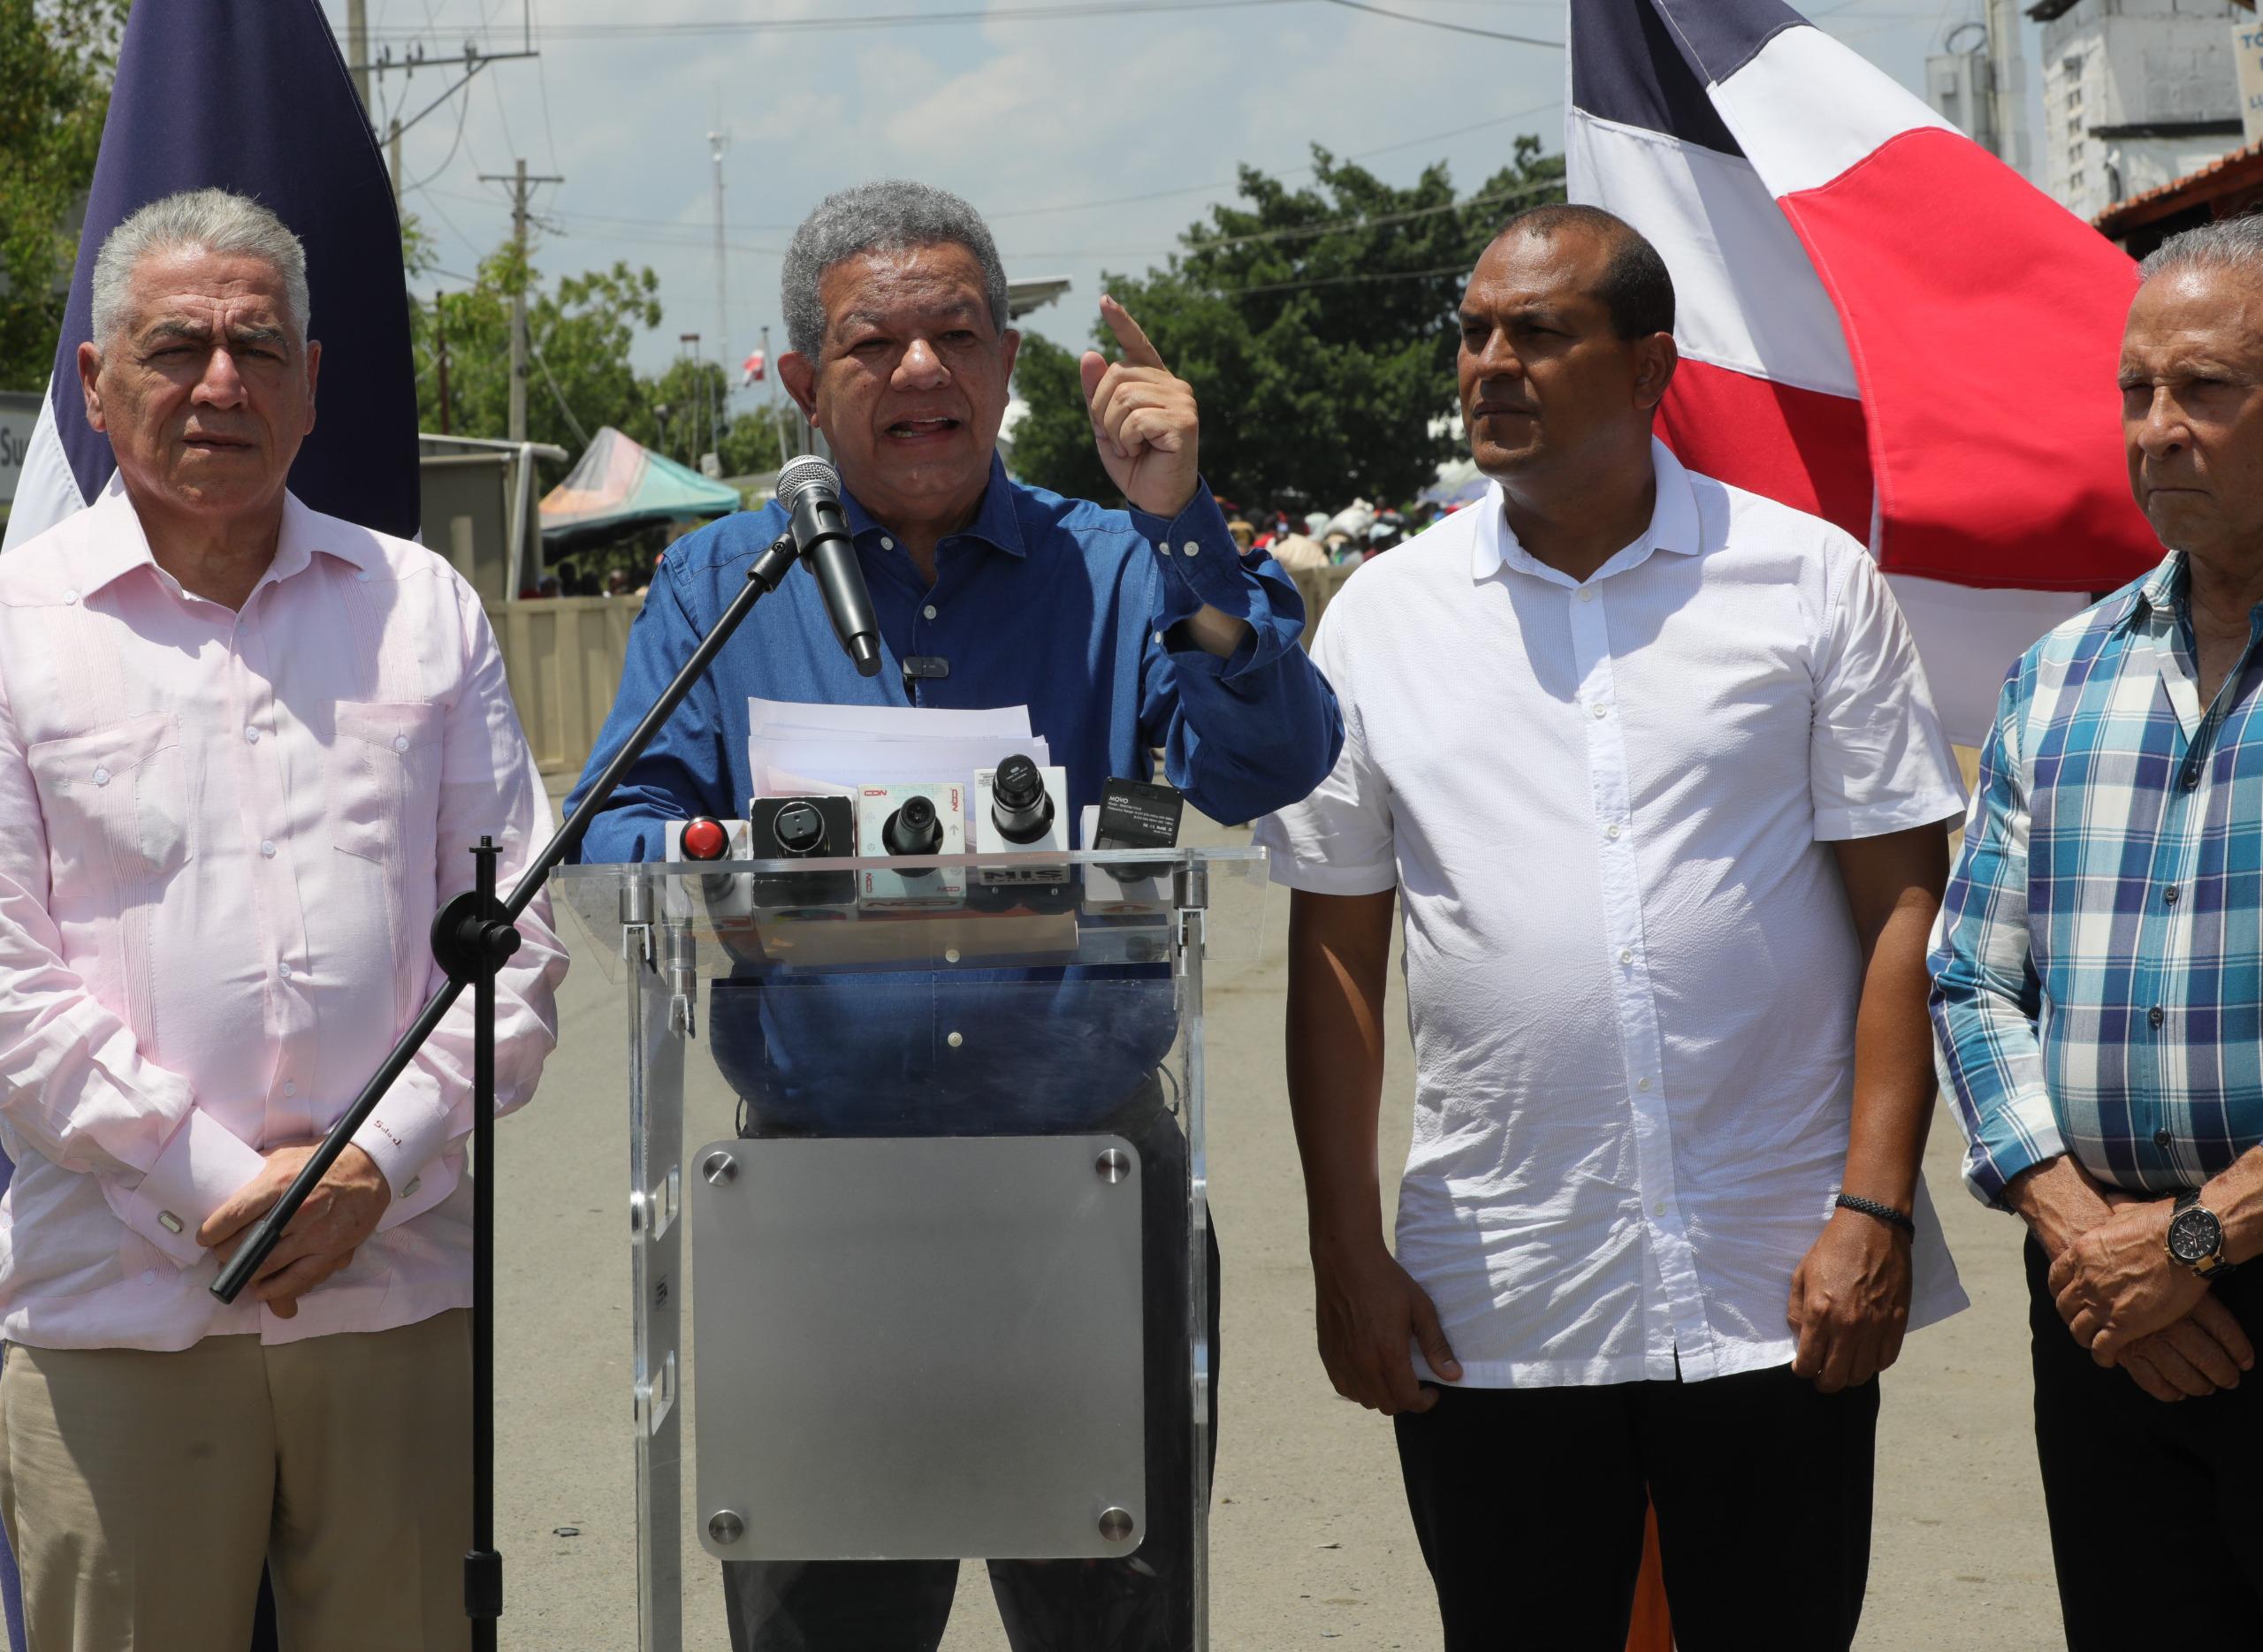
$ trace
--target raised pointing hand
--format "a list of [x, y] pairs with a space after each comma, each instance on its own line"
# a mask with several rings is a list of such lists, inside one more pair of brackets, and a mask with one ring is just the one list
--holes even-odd
[[1101, 313], [1121, 346], [1122, 359], [1111, 364], [1097, 351], [1087, 351], [1079, 361], [1080, 377], [1100, 456], [1111, 480], [1134, 506], [1156, 515], [1175, 518], [1192, 499], [1198, 483], [1199, 415], [1192, 387], [1171, 374], [1141, 327], [1116, 299], [1103, 295]]

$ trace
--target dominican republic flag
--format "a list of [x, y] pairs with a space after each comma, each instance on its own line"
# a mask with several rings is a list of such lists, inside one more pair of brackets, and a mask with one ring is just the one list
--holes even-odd
[[90, 338], [92, 266], [104, 236], [135, 209], [172, 192], [214, 186], [254, 197], [276, 212], [306, 245], [313, 337], [323, 342], [316, 426], [294, 462], [290, 486], [309, 506], [397, 536], [415, 537], [419, 525], [417, 411], [400, 227], [385, 170], [319, 0], [136, 0], [127, 22], [47, 399], [30, 442], [5, 534], [6, 547], [20, 543], [95, 499], [116, 468], [108, 438], [88, 426], [76, 361], [78, 346]]
[[2002, 675], [2015, 657], [2050, 626], [2160, 560], [2163, 552], [2129, 493], [2115, 378], [2122, 324], [2137, 285], [2133, 261], [1856, 54], [1776, 0], [1576, 0], [1569, 7], [1571, 93], [1566, 145], [1570, 199], [1614, 211], [1656, 243], [1675, 279], [1681, 363], [1662, 411], [1661, 435], [1692, 468], [1826, 518], [1869, 543], [1908, 615], [1951, 738], [1977, 745], [1991, 725]]

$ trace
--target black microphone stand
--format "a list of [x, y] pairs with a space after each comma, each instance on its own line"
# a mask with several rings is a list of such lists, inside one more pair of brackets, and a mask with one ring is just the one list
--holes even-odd
[[303, 1203], [469, 985], [475, 998], [473, 1090], [474, 1141], [473, 1464], [473, 1547], [465, 1557], [465, 1602], [476, 1652], [491, 1652], [502, 1609], [502, 1557], [494, 1547], [493, 1328], [494, 1171], [494, 996], [497, 972], [522, 945], [515, 921], [610, 798], [618, 785], [762, 596], [774, 590], [804, 552], [790, 529], [770, 544], [748, 569], [745, 584], [600, 774], [578, 808], [527, 867], [507, 900], [497, 899], [497, 848], [490, 837], [475, 848], [476, 885], [437, 913], [431, 930], [431, 950], [448, 978], [404, 1033], [273, 1207], [252, 1230], [210, 1289], [223, 1302], [233, 1303], [271, 1251]]

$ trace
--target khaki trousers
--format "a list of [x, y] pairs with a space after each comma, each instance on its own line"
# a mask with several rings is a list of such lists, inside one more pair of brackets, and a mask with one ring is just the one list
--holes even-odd
[[263, 1559], [270, 1566], [283, 1652], [461, 1652], [470, 1645], [463, 1608], [462, 1557], [469, 1544], [469, 1315], [460, 1309], [400, 1328], [264, 1346], [251, 1336], [215, 1336], [182, 1352], [5, 1347], [0, 1368], [0, 1514], [20, 1568], [29, 1652], [243, 1652], [250, 1643]]

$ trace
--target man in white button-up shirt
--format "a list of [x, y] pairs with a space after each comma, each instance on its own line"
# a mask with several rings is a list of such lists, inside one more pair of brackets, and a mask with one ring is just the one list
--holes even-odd
[[[309, 340], [303, 251], [270, 212], [214, 189], [156, 201], [106, 239], [94, 270], [93, 341], [80, 349], [88, 419], [110, 438], [118, 479], [98, 502], [0, 559], [0, 1142], [18, 1167], [0, 1211], [0, 1511], [20, 1565], [30, 1644], [42, 1652], [243, 1652], [266, 1560], [286, 1648], [467, 1647], [461, 1561], [469, 1545], [470, 1016], [469, 994], [385, 1098], [234, 1305], [210, 1295], [218, 1261], [278, 1196], [438, 984], [426, 937], [437, 905], [471, 882], [469, 845], [491, 834], [507, 879], [546, 836], [552, 820], [476, 595], [435, 554], [304, 507], [285, 484], [313, 418], [319, 346]], [[526, 944], [499, 978], [498, 1106], [526, 1100], [554, 1039], [553, 993], [566, 960], [540, 901], [520, 920]]]
[[[1668, 1595], [1684, 1652], [1778, 1645], [1819, 1652], [1851, 1642], [1866, 1580], [1877, 1382], [1905, 1331], [1963, 1306], [1918, 1177], [1933, 1088], [1924, 957], [1961, 791], [1905, 626], [1863, 547], [1824, 522], [1687, 472], [1650, 432], [1675, 365], [1671, 280], [1653, 248], [1625, 224], [1589, 208], [1545, 208], [1514, 221], [1481, 258], [1463, 302], [1459, 386], [1474, 459], [1495, 483], [1485, 499], [1360, 571], [1330, 607], [1314, 648], [1347, 719], [1342, 759], [1317, 793], [1260, 826], [1292, 896], [1289, 1067], [1308, 1194], [1321, 1353], [1339, 1391], [1395, 1416], [1413, 1516], [1439, 1593], [1448, 1649], [1621, 1648], [1642, 1542], [1645, 1488], [1657, 1511]], [[1393, 897], [1400, 900], [1419, 1088], [1393, 1260], [1380, 1230], [1376, 1132]]]

